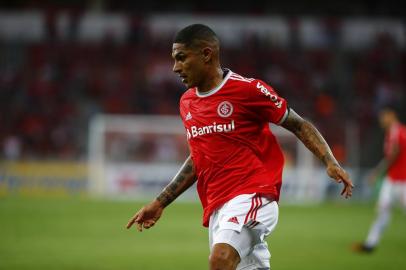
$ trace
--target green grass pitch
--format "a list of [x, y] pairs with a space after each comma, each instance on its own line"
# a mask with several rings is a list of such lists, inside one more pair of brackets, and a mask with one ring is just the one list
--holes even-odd
[[[124, 201], [105, 201], [82, 198], [55, 199], [13, 197], [0, 198], [0, 270], [26, 269], [125, 270], [160, 270], [185, 269], [200, 270], [207, 269], [208, 248], [207, 231], [201, 225], [201, 209], [198, 203], [176, 203], [168, 208], [161, 219], [155, 227], [142, 233], [126, 230], [125, 225], [130, 216], [140, 207], [139, 203]], [[302, 207], [281, 205], [279, 223], [276, 229], [268, 239], [272, 255], [271, 263], [272, 269], [283, 270], [293, 269], [308, 270], [362, 269], [377, 270], [406, 269], [406, 217], [399, 209], [394, 212], [393, 218], [378, 250], [372, 255], [363, 255], [353, 254], [350, 250], [351, 243], [364, 238], [374, 214], [373, 206], [346, 203]]]

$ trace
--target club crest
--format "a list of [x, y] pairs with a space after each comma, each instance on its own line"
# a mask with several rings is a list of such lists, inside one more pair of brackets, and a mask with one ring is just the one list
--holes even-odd
[[218, 106], [217, 111], [219, 116], [225, 118], [225, 117], [229, 117], [233, 112], [233, 107], [231, 103], [227, 101], [222, 101]]

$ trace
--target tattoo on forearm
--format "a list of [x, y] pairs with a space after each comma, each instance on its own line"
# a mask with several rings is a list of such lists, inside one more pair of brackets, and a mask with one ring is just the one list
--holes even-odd
[[302, 125], [301, 132], [298, 133], [300, 139], [309, 150], [310, 150], [326, 165], [330, 163], [337, 163], [326, 141], [315, 127], [309, 122], [305, 121]]
[[338, 164], [332, 153], [330, 148], [325, 140], [318, 130], [309, 122], [303, 119], [299, 116], [292, 110], [291, 110], [288, 117], [282, 125], [287, 129], [294, 133], [303, 143], [306, 147], [316, 155], [325, 165], [330, 164]]
[[173, 179], [156, 198], [161, 204], [165, 207], [175, 200], [175, 199], [193, 184], [196, 180], [196, 176], [195, 174], [193, 162], [190, 157], [189, 157], [183, 165], [179, 171]]

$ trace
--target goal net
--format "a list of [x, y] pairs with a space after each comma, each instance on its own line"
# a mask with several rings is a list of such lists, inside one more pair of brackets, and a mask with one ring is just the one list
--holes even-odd
[[[89, 191], [92, 195], [134, 199], [141, 200], [150, 199], [157, 195], [176, 173], [189, 153], [185, 131], [179, 117], [175, 116], [145, 116], [123, 115], [99, 115], [91, 119], [88, 142], [88, 164]], [[294, 135], [282, 128], [271, 125], [273, 131], [282, 147], [285, 157], [285, 165], [283, 179], [282, 201], [289, 202], [313, 202], [322, 200], [325, 195], [328, 183], [324, 170], [319, 169], [312, 155]], [[194, 186], [182, 195], [183, 199], [197, 199]]]

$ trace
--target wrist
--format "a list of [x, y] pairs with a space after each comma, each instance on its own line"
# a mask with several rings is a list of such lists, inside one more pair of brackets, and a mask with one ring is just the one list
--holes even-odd
[[160, 198], [156, 198], [151, 202], [152, 206], [154, 206], [156, 208], [161, 208], [163, 209], [168, 205], [163, 202], [158, 199]]
[[337, 162], [329, 162], [329, 164], [328, 162], [326, 166], [329, 167], [341, 167], [339, 163]]
[[334, 156], [330, 155], [326, 154], [328, 155], [323, 156], [321, 160], [322, 160], [322, 161], [325, 165], [327, 168], [335, 166], [340, 167], [340, 166], [337, 160], [336, 160]]

